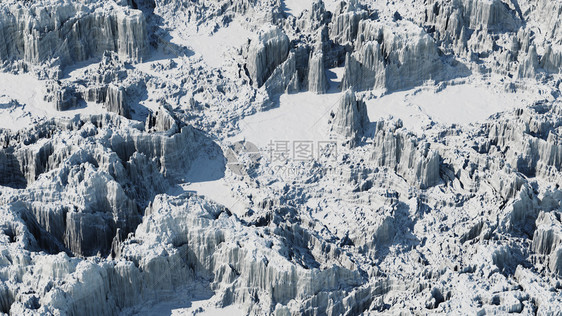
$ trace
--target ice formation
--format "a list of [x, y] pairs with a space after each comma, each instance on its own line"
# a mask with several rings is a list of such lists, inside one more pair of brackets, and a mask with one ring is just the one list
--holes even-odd
[[346, 56], [345, 67], [344, 87], [351, 87], [359, 90], [384, 89], [394, 90], [404, 88], [409, 88], [420, 84], [429, 79], [437, 80], [443, 72], [443, 65], [438, 53], [437, 47], [434, 40], [420, 28], [404, 22], [396, 22], [396, 25], [388, 26], [369, 20], [363, 20], [359, 22], [355, 45], [353, 54]]
[[329, 88], [329, 83], [326, 75], [324, 63], [324, 56], [322, 52], [315, 52], [310, 55], [309, 66], [308, 81], [309, 83], [308, 90], [319, 94], [326, 93]]
[[358, 100], [355, 93], [351, 90], [347, 90], [343, 95], [333, 115], [334, 124], [333, 122], [335, 132], [347, 138], [360, 136], [368, 129], [369, 120], [365, 103], [360, 99]]
[[247, 70], [252, 81], [255, 86], [261, 87], [273, 72], [287, 57], [289, 50], [289, 40], [282, 30], [274, 26], [265, 29], [261, 31], [257, 38], [253, 39], [250, 43], [248, 55], [248, 59]]
[[50, 62], [64, 64], [81, 61], [98, 56], [107, 51], [115, 51], [123, 58], [135, 60], [141, 60], [147, 51], [147, 34], [144, 15], [138, 10], [133, 10], [128, 7], [111, 5], [96, 1], [87, 1], [83, 3], [75, 3], [67, 1], [47, 1], [39, 3], [12, 0], [3, 3], [0, 24], [3, 37], [0, 43], [0, 61], [20, 60], [33, 64]]
[[548, 0], [409, 0], [391, 1], [343, 0], [281, 1], [259, 0], [83, 0], [9, 0], [0, 2], [0, 313], [11, 315], [105, 315], [231, 313], [258, 315], [494, 314], [562, 315], [562, 46], [561, 3]]

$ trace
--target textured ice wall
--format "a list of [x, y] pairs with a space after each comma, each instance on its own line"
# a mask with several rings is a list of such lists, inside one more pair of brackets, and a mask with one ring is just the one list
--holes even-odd
[[[194, 159], [194, 149], [200, 141], [192, 129], [184, 126], [180, 129], [175, 123], [167, 123], [162, 114], [155, 114], [154, 124], [149, 125], [152, 133], [141, 132], [142, 126], [131, 125], [114, 115], [93, 116], [84, 120], [53, 121], [42, 124], [34, 131], [26, 131], [10, 136], [13, 140], [27, 133], [28, 143], [15, 146], [8, 146], [0, 150], [3, 168], [0, 184], [29, 189], [28, 193], [22, 193], [18, 203], [12, 201], [14, 209], [26, 215], [27, 223], [36, 223], [38, 234], [47, 246], [54, 239], [52, 251], [63, 251], [85, 256], [94, 255], [98, 252], [107, 253], [119, 228], [123, 238], [137, 226], [141, 217], [140, 207], [149, 199], [169, 186], [168, 180], [183, 176], [183, 170], [189, 170]], [[39, 206], [39, 201], [51, 207]], [[54, 180], [56, 185], [48, 185]]]
[[248, 55], [247, 69], [254, 86], [261, 87], [278, 66], [286, 60], [289, 50], [289, 40], [282, 30], [275, 26], [270, 26], [260, 31], [259, 35], [251, 41], [249, 48]]
[[351, 90], [347, 90], [340, 99], [338, 107], [334, 110], [333, 124], [332, 128], [336, 133], [348, 138], [361, 137], [368, 127], [369, 120], [365, 103], [362, 99], [357, 99], [356, 94]]
[[382, 23], [368, 20], [364, 20], [359, 23], [359, 28], [354, 52], [346, 57], [344, 78], [342, 84], [343, 89], [352, 88], [358, 90], [384, 89], [393, 90], [411, 87], [421, 84], [428, 79], [439, 80], [443, 74], [443, 64], [439, 56], [437, 47], [433, 39], [422, 30], [413, 25], [406, 22], [399, 22], [392, 28]]
[[385, 166], [392, 169], [416, 186], [423, 188], [427, 188], [437, 184], [440, 180], [440, 157], [438, 151], [430, 149], [429, 143], [422, 141], [418, 141], [415, 137], [400, 129], [401, 127], [401, 121], [394, 124], [380, 121], [376, 123], [376, 131], [374, 137], [372, 157], [375, 164], [379, 166]]
[[115, 5], [92, 2], [82, 3], [65, 2], [61, 3], [38, 3], [12, 4], [8, 3], [0, 5], [0, 35], [0, 60], [9, 61], [20, 59], [32, 64], [38, 64], [59, 59], [59, 64], [64, 65], [102, 55], [106, 51], [116, 51], [120, 57], [137, 61], [141, 60], [148, 52], [147, 34], [144, 16], [141, 11]]

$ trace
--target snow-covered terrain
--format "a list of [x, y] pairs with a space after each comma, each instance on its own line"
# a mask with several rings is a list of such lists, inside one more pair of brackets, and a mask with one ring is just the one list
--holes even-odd
[[192, 1], [170, 0], [1, 0], [0, 4], [0, 315], [370, 315], [487, 314], [562, 315], [562, 2], [547, 0], [202, 0]]

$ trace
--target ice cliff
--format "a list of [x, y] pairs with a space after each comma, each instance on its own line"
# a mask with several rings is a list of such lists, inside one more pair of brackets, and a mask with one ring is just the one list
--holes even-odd
[[367, 111], [366, 106], [363, 100], [357, 98], [356, 94], [351, 90], [347, 90], [340, 99], [338, 106], [333, 114], [333, 128], [335, 132], [345, 137], [360, 137], [368, 129], [369, 119], [367, 115]]
[[[35, 203], [20, 202], [16, 199], [8, 202], [29, 221], [37, 225], [36, 237], [47, 244], [47, 240], [56, 240], [57, 247], [48, 251], [63, 251], [79, 255], [94, 255], [98, 252], [107, 253], [117, 230], [121, 229], [122, 239], [135, 228], [140, 219], [139, 207], [151, 196], [166, 189], [170, 185], [166, 178], [181, 177], [181, 170], [189, 168], [194, 157], [184, 153], [197, 143], [197, 136], [190, 128], [184, 127], [168, 134], [162, 132], [144, 133], [139, 126], [125, 132], [119, 132], [119, 126], [128, 125], [117, 116], [105, 115], [92, 117], [86, 120], [58, 121], [49, 122], [37, 127], [27, 145], [11, 146], [2, 149], [4, 172], [0, 183], [14, 187], [26, 187], [31, 195], [27, 197]], [[58, 179], [56, 186], [48, 188], [51, 179]], [[50, 207], [35, 206], [39, 201]], [[12, 135], [9, 139], [17, 139], [19, 135]], [[144, 182], [146, 186], [132, 184]], [[76, 135], [68, 138], [69, 133]]]
[[148, 42], [144, 15], [141, 11], [97, 1], [88, 1], [81, 3], [58, 1], [43, 3], [8, 1], [1, 4], [0, 28], [2, 36], [0, 43], [0, 60], [5, 61], [22, 60], [31, 64], [52, 63], [65, 65], [95, 57], [101, 56], [105, 51], [115, 51], [120, 57], [137, 61], [141, 60], [148, 52]]
[[443, 65], [438, 53], [437, 46], [432, 38], [421, 30], [410, 24], [399, 22], [396, 26], [390, 27], [367, 20], [359, 22], [354, 53], [346, 56], [344, 80], [342, 84], [343, 88], [353, 88], [359, 90], [384, 89], [393, 90], [419, 85], [427, 80], [439, 80], [442, 72]]
[[289, 38], [278, 28], [273, 26], [261, 31], [257, 37], [251, 41], [248, 50], [248, 63], [246, 67], [253, 84], [257, 87], [261, 87], [273, 72], [287, 57], [289, 50]]

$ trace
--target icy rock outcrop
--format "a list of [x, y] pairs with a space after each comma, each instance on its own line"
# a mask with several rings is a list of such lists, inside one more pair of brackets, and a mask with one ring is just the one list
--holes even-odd
[[27, 181], [25, 175], [21, 171], [19, 162], [17, 158], [11, 149], [4, 149], [0, 151], [0, 186], [6, 186], [14, 188], [19, 188], [24, 187]]
[[[288, 239], [296, 240], [303, 237], [304, 231], [296, 225], [284, 232], [267, 228], [246, 228], [223, 208], [194, 196], [185, 194], [174, 198], [166, 195], [158, 195], [148, 208], [142, 224], [137, 228], [134, 238], [118, 243], [115, 247], [120, 255], [110, 261], [81, 261], [63, 254], [32, 256], [23, 251], [28, 257], [18, 263], [28, 268], [17, 272], [20, 278], [26, 279], [35, 274], [35, 282], [30, 285], [47, 304], [41, 304], [39, 312], [96, 315], [101, 313], [113, 314], [124, 308], [140, 303], [143, 298], [160, 292], [199, 286], [208, 279], [212, 289], [220, 293], [216, 303], [221, 306], [245, 302], [252, 297], [259, 299], [253, 305], [242, 305], [249, 312], [268, 314], [278, 309], [290, 310], [294, 313], [305, 311], [293, 303], [298, 300], [309, 300], [325, 314], [339, 314], [351, 308], [356, 301], [369, 301], [370, 290], [355, 293], [352, 289], [360, 284], [361, 278], [359, 271], [354, 271], [335, 265], [323, 268], [308, 269], [292, 262], [285, 254], [288, 250]], [[14, 214], [0, 207], [0, 228], [4, 224], [2, 220], [12, 217], [13, 228], [17, 230], [18, 246], [34, 243], [34, 237]], [[16, 311], [26, 311], [33, 307], [26, 306], [23, 292], [27, 287], [18, 287], [10, 284], [7, 290], [14, 294], [12, 298], [3, 303], [3, 310]], [[11, 251], [0, 252], [0, 260], [13, 260]], [[5, 273], [9, 267], [1, 267], [0, 272]], [[342, 302], [332, 306], [331, 301]]]
[[63, 86], [56, 81], [52, 80], [47, 85], [46, 89], [47, 89], [46, 93], [44, 97], [45, 101], [51, 102], [57, 111], [64, 111], [76, 107], [78, 103], [78, 99], [77, 94], [74, 88], [67, 86]]
[[141, 133], [137, 133], [115, 134], [108, 138], [106, 144], [119, 155], [122, 159], [126, 160], [136, 152], [151, 158], [164, 176], [177, 176], [181, 174], [182, 170], [189, 170], [195, 152], [189, 149], [197, 145], [196, 138], [196, 132], [190, 127], [184, 126], [176, 133], [170, 136], [160, 133], [153, 134]]
[[17, 158], [20, 163], [20, 170], [25, 176], [27, 183], [31, 183], [36, 180], [39, 175], [45, 171], [50, 169], [49, 162], [49, 157], [54, 153], [54, 147], [52, 143], [48, 141], [38, 142], [32, 147], [23, 148], [16, 153]]
[[520, 61], [517, 73], [520, 78], [534, 78], [538, 72], [539, 64], [539, 58], [535, 46], [531, 45], [527, 54], [526, 55], [520, 54], [521, 61]]
[[74, 107], [81, 101], [100, 103], [104, 106], [107, 111], [116, 113], [127, 118], [131, 118], [131, 105], [141, 97], [146, 87], [145, 76], [138, 71], [131, 70], [128, 62], [121, 61], [117, 53], [105, 52], [100, 62], [96, 67], [88, 69], [81, 73], [76, 80], [65, 80], [61, 81], [57, 80], [50, 80], [43, 100], [53, 103], [56, 110], [63, 111]]
[[530, 269], [527, 269], [520, 265], [516, 269], [514, 276], [518, 283], [530, 297], [537, 301], [537, 307], [536, 311], [537, 315], [560, 315], [560, 306], [562, 303], [562, 299], [558, 293], [549, 291], [550, 285], [539, 277], [531, 272]]
[[331, 18], [331, 12], [327, 11], [325, 7], [324, 1], [320, 0], [314, 0], [310, 8], [303, 12], [299, 18], [296, 22], [299, 29], [305, 32], [310, 32], [312, 33], [328, 24]]
[[[59, 238], [63, 237], [64, 245], [69, 249], [71, 253], [86, 256], [91, 256], [100, 253], [106, 255], [111, 247], [111, 243], [119, 228], [122, 232], [123, 237], [134, 229], [140, 221], [138, 207], [135, 201], [128, 196], [121, 185], [110, 176], [85, 165], [85, 172], [78, 172], [74, 167], [68, 176], [67, 195], [75, 194], [83, 197], [84, 201], [78, 200], [74, 201], [74, 209], [64, 210], [60, 213], [44, 209], [35, 213], [35, 218], [40, 219], [40, 214], [63, 222], [59, 227], [62, 232], [50, 227], [47, 223], [38, 221], [39, 225], [45, 228], [50, 234]], [[40, 183], [34, 187], [41, 187]], [[81, 182], [82, 178], [87, 180]]]
[[284, 62], [275, 69], [264, 85], [263, 85], [269, 96], [284, 93], [295, 93], [301, 90], [301, 82], [297, 68], [297, 52], [292, 50]]
[[138, 71], [130, 70], [130, 64], [121, 60], [117, 54], [111, 53], [105, 53], [97, 68], [88, 70], [83, 74], [75, 88], [80, 94], [82, 99], [91, 102], [102, 103], [107, 110], [125, 117], [130, 118], [130, 105], [139, 99], [146, 87], [145, 76]]
[[[358, 272], [335, 266], [322, 269], [307, 269], [293, 264], [277, 252], [283, 252], [283, 240], [293, 239], [297, 241], [300, 236], [282, 238], [275, 236], [282, 233], [279, 228], [274, 230], [272, 237], [265, 240], [252, 238], [251, 243], [235, 242], [247, 238], [238, 234], [240, 224], [232, 217], [217, 209], [199, 206], [185, 207], [197, 201], [194, 199], [176, 199], [170, 203], [169, 198], [158, 196], [147, 211], [148, 217], [137, 229], [136, 236], [148, 240], [152, 240], [154, 245], [184, 245], [192, 252], [197, 274], [214, 275], [214, 288], [220, 289], [224, 296], [221, 300], [224, 305], [243, 301], [252, 293], [258, 292], [260, 305], [274, 308], [277, 302], [284, 305], [294, 299], [314, 296], [321, 289], [332, 289], [338, 284], [356, 285], [359, 277]], [[298, 234], [300, 229], [295, 224], [288, 234]], [[174, 221], [173, 218], [182, 218], [184, 221]], [[269, 250], [264, 246], [268, 244], [273, 245]], [[207, 229], [216, 225], [217, 229]], [[335, 290], [331, 296], [341, 291]], [[271, 287], [277, 290], [271, 291]]]
[[130, 117], [130, 111], [128, 105], [125, 100], [125, 91], [123, 87], [119, 87], [114, 85], [110, 85], [107, 87], [105, 105], [108, 111], [111, 112], [116, 113], [125, 117]]
[[[11, 211], [19, 213], [29, 227], [38, 243], [40, 249], [50, 253], [57, 253], [61, 251], [78, 255], [89, 256], [106, 253], [109, 249], [111, 241], [116, 233], [116, 228], [120, 228], [126, 233], [132, 231], [140, 221], [137, 205], [126, 193], [121, 185], [116, 182], [111, 174], [103, 170], [98, 170], [91, 163], [85, 162], [76, 164], [72, 166], [46, 173], [38, 180], [28, 187], [28, 191], [24, 191], [16, 201], [6, 204]], [[65, 179], [67, 183], [59, 183], [55, 188], [49, 187], [48, 182], [53, 178]]]
[[191, 23], [212, 29], [228, 26], [236, 16], [240, 16], [253, 22], [258, 22], [261, 26], [265, 23], [279, 23], [286, 16], [280, 6], [278, 2], [258, 0], [200, 0], [188, 3], [182, 0], [151, 0], [147, 1], [132, 1], [150, 8], [156, 7], [156, 11], [167, 20], [176, 23], [183, 23], [187, 22]]
[[402, 125], [400, 121], [390, 125], [386, 122], [382, 121], [377, 121], [375, 133], [373, 140], [372, 159], [375, 165], [388, 167], [394, 170], [400, 175], [413, 184], [421, 188], [427, 188], [437, 184], [440, 180], [439, 169], [440, 171], [440, 156], [438, 152], [430, 149], [429, 143], [422, 141], [418, 141], [415, 137], [400, 129]]
[[562, 246], [558, 246], [555, 251], [551, 254], [549, 259], [550, 261], [549, 268], [551, 272], [559, 276], [560, 277], [562, 277]]
[[358, 91], [378, 89], [394, 90], [416, 86], [430, 79], [439, 80], [444, 67], [439, 55], [437, 47], [433, 39], [421, 29], [407, 22], [398, 21], [392, 28], [382, 23], [369, 20], [360, 21], [354, 53], [346, 56], [344, 78], [342, 84], [343, 89], [352, 88]]
[[[139, 207], [156, 194], [165, 190], [169, 185], [168, 180], [183, 177], [183, 170], [188, 170], [195, 158], [192, 149], [202, 141], [190, 127], [173, 124], [163, 133], [144, 133], [141, 126], [136, 127], [114, 115], [109, 115], [93, 116], [84, 121], [77, 119], [66, 121], [52, 121], [43, 124], [34, 137], [34, 130], [25, 130], [9, 137], [14, 139], [26, 132], [30, 143], [2, 149], [0, 155], [6, 162], [4, 166], [13, 168], [17, 160], [18, 167], [10, 170], [11, 175], [2, 176], [2, 184], [9, 184], [15, 187], [27, 187], [16, 200], [10, 202], [12, 209], [26, 215], [25, 220], [29, 223], [35, 223], [37, 235], [44, 245], [60, 245], [49, 251], [61, 251], [88, 256], [108, 252], [118, 228], [122, 234], [121, 239], [133, 230], [140, 221]], [[48, 185], [54, 179], [58, 179], [55, 186]], [[161, 127], [167, 127], [164, 119]]]
[[369, 121], [366, 105], [364, 101], [360, 99], [357, 99], [356, 94], [351, 90], [347, 90], [340, 99], [339, 104], [333, 115], [333, 124], [332, 129], [338, 134], [348, 138], [361, 137], [368, 127]]
[[516, 197], [521, 188], [525, 183], [524, 179], [521, 175], [514, 171], [506, 168], [505, 169], [494, 173], [489, 181], [492, 186], [499, 194], [504, 200], [508, 200]]
[[145, 131], [149, 132], [163, 132], [172, 135], [179, 131], [180, 125], [176, 118], [171, 114], [169, 109], [164, 105], [159, 108], [155, 113], [150, 113], [146, 120], [145, 127]]
[[269, 26], [269, 27], [262, 29], [256, 38], [252, 39], [249, 45], [246, 68], [254, 86], [257, 87], [261, 87], [278, 66], [286, 60], [289, 52], [289, 39], [285, 33], [279, 28], [275, 26]]
[[540, 62], [539, 64], [541, 68], [550, 73], [560, 73], [562, 70], [562, 49], [558, 48], [559, 49], [553, 49], [551, 45], [548, 45], [545, 50], [544, 55], [540, 58]]
[[341, 0], [337, 5], [329, 30], [330, 37], [335, 43], [342, 44], [347, 44], [353, 42], [357, 36], [360, 21], [368, 18], [368, 12], [360, 6], [357, 0], [351, 0], [347, 2]]
[[20, 59], [33, 64], [38, 64], [58, 58], [62, 66], [101, 55], [108, 50], [117, 52], [122, 58], [138, 61], [147, 53], [147, 35], [144, 15], [140, 10], [134, 10], [109, 3], [93, 2], [81, 3], [66, 2], [62, 4], [45, 2], [21, 4], [2, 3], [0, 7], [0, 32], [3, 36], [0, 42], [0, 60], [9, 61]]
[[495, 32], [516, 31], [521, 23], [520, 19], [516, 12], [515, 8], [512, 8], [508, 2], [501, 0], [461, 0], [451, 1], [433, 0], [428, 2], [424, 13], [423, 24], [428, 25], [433, 25], [440, 39], [445, 39], [454, 40], [458, 39], [463, 28], [474, 30], [482, 30], [486, 33], [491, 32]]
[[515, 111], [513, 118], [499, 121], [489, 127], [488, 137], [492, 145], [497, 147], [500, 152], [504, 152], [507, 161], [520, 172], [529, 176], [537, 175], [542, 176], [548, 176], [554, 174], [562, 169], [562, 142], [559, 135], [560, 127], [560, 123], [557, 112], [559, 105], [551, 107], [545, 114], [538, 114], [537, 110], [529, 109]]
[[532, 9], [525, 12], [526, 18], [530, 18], [537, 21], [545, 38], [551, 42], [558, 45], [562, 44], [562, 23], [559, 18], [562, 11], [562, 4], [556, 1], [540, 0], [535, 1], [529, 1]]
[[486, 57], [490, 55], [497, 49], [496, 44], [492, 35], [482, 30], [477, 30], [473, 32], [471, 37], [466, 41], [466, 45], [468, 49], [468, 51], [475, 55], [479, 57]]
[[515, 10], [510, 9], [509, 4], [501, 0], [463, 0], [462, 3], [464, 16], [468, 16], [467, 26], [472, 29], [476, 29], [480, 27], [492, 31], [499, 31], [514, 30], [518, 27], [520, 23], [517, 17]]
[[[391, 1], [387, 3], [350, 1], [338, 5], [333, 16], [318, 2], [298, 18], [283, 9], [280, 1], [260, 0], [139, 1], [119, 0], [117, 6], [142, 7], [150, 30], [165, 25], [154, 37], [176, 28], [178, 39], [192, 32], [230, 32], [238, 28], [220, 28], [236, 22], [253, 31], [258, 24], [273, 23], [288, 36], [287, 54], [264, 78], [261, 88], [244, 84], [250, 78], [248, 46], [239, 50], [232, 65], [211, 69], [195, 54], [140, 65], [123, 63], [118, 53], [104, 54], [101, 62], [77, 69], [54, 86], [49, 96], [60, 90], [60, 109], [73, 107], [72, 96], [109, 107], [123, 114], [128, 105], [135, 121], [111, 114], [34, 123], [32, 128], [19, 132], [0, 132], [0, 311], [16, 315], [37, 314], [100, 315], [142, 313], [169, 297], [186, 304], [190, 293], [208, 293], [212, 307], [238, 306], [247, 314], [309, 315], [412, 314], [504, 314], [510, 312], [545, 315], [559, 313], [562, 253], [560, 241], [561, 123], [562, 107], [548, 100], [559, 98], [558, 5], [544, 0], [528, 1]], [[387, 120], [368, 125], [364, 103], [350, 92], [345, 95], [331, 127], [341, 135], [363, 136], [351, 146], [337, 147], [338, 160], [324, 155], [310, 161], [286, 161], [282, 177], [265, 160], [240, 158], [253, 164], [251, 176], [214, 172], [221, 167], [221, 151], [205, 134], [224, 145], [239, 131], [239, 120], [257, 111], [260, 102], [274, 94], [324, 90], [324, 68], [342, 67], [347, 53], [359, 66], [345, 76], [356, 75], [357, 69], [375, 87], [389, 90], [415, 86], [427, 79], [442, 80], [463, 64], [477, 75], [436, 86], [435, 95], [446, 96], [450, 86], [490, 89], [500, 95], [505, 88], [523, 93], [516, 96], [546, 99], [522, 110], [501, 112], [482, 124], [448, 125], [432, 122], [411, 133], [399, 122]], [[188, 170], [215, 173], [240, 203], [228, 209], [183, 190], [191, 190]], [[33, 1], [5, 0], [24, 9], [41, 7], [47, 2], [65, 7], [67, 1], [51, 0]], [[99, 1], [87, 0], [75, 5], [110, 15], [121, 7], [108, 8]], [[435, 4], [430, 22], [411, 25], [422, 7]], [[15, 72], [24, 72], [30, 67], [20, 61], [5, 66]], [[16, 103], [0, 101], [0, 110], [10, 114]], [[42, 67], [40, 76], [51, 78], [57, 67]], [[267, 41], [256, 55], [267, 60]], [[518, 80], [521, 76], [541, 78], [540, 85], [531, 80]], [[135, 105], [142, 99], [150, 106], [151, 111]], [[377, 95], [379, 91], [360, 93], [365, 99]], [[404, 93], [413, 98], [426, 88]], [[217, 157], [199, 156], [215, 149]], [[538, 5], [549, 7], [538, 16]], [[414, 59], [417, 53], [428, 60]]]
[[531, 248], [534, 252], [548, 257], [549, 262], [548, 266], [551, 272], [560, 276], [562, 276], [562, 224], [560, 220], [561, 216], [560, 211], [553, 211], [551, 212], [540, 212], [536, 221], [536, 229], [534, 233]]
[[530, 237], [533, 235], [534, 225], [536, 219], [538, 215], [539, 201], [532, 193], [532, 189], [527, 186], [523, 186], [516, 197], [512, 200], [509, 203], [502, 211], [500, 226], [503, 231], [511, 233], [523, 233]]
[[557, 2], [539, 1], [534, 2], [530, 1], [516, 2], [501, 0], [459, 0], [457, 1], [431, 1], [427, 4], [422, 18], [417, 21], [444, 47], [444, 51], [454, 53], [474, 60], [483, 59], [495, 60], [482, 67], [479, 71], [488, 72], [492, 71], [512, 76], [514, 74], [520, 78], [534, 78], [544, 72], [548, 74], [556, 74], [560, 72], [561, 63], [559, 49], [562, 39], [562, 35], [557, 27], [560, 23], [556, 21], [562, 7]]
[[306, 45], [298, 45], [290, 51], [285, 61], [274, 70], [263, 86], [266, 93], [271, 97], [277, 94], [286, 93], [296, 93], [308, 89], [309, 85], [308, 77], [309, 73], [309, 68], [310, 48]]
[[536, 227], [531, 248], [534, 252], [547, 255], [552, 253], [562, 242], [562, 225], [556, 215], [560, 216], [560, 214], [556, 214], [552, 212], [540, 212], [535, 223]]
[[325, 72], [324, 61], [324, 55], [320, 52], [315, 52], [311, 54], [309, 63], [308, 82], [308, 90], [315, 93], [320, 94], [326, 93], [329, 87], [328, 79]]

